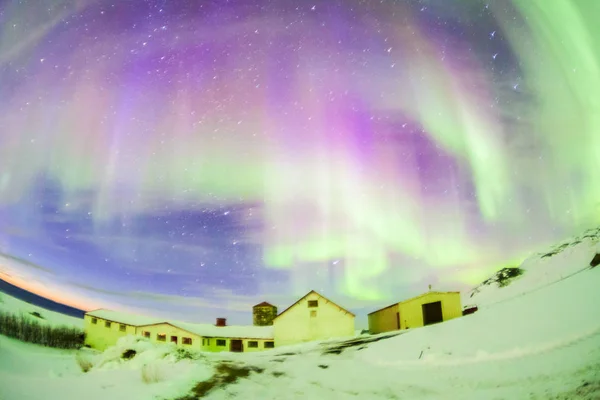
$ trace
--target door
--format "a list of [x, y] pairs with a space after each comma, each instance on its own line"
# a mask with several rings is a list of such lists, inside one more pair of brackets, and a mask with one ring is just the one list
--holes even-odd
[[398, 311], [396, 314], [397, 329], [399, 330], [401, 329], [400, 318], [400, 314]]
[[231, 340], [230, 341], [230, 351], [233, 352], [243, 352], [243, 341], [241, 340], [233, 339]]
[[441, 301], [434, 302], [421, 305], [422, 307], [424, 325], [428, 325], [437, 323], [443, 321], [442, 308]]

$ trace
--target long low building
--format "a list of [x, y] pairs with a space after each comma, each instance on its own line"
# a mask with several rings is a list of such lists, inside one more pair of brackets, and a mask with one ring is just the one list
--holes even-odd
[[398, 303], [393, 304], [368, 314], [369, 331], [373, 334], [397, 330], [419, 327], [444, 321], [462, 316], [460, 292], [439, 292], [431, 291]]
[[217, 318], [216, 324], [199, 324], [177, 321], [171, 321], [118, 312], [105, 309], [99, 309], [87, 312], [84, 318], [84, 324], [86, 336], [85, 343], [91, 347], [102, 350], [114, 345], [119, 338], [129, 335], [141, 336], [158, 343], [172, 343], [178, 346], [203, 351], [217, 352], [221, 351], [244, 352], [258, 351], [282, 346], [311, 341], [354, 336], [354, 325], [355, 315], [315, 291], [311, 291], [278, 315], [277, 307], [265, 302], [253, 306], [253, 326], [227, 326], [225, 318]]
[[173, 343], [181, 347], [205, 351], [217, 352], [221, 351], [244, 352], [258, 351], [274, 347], [273, 326], [227, 326], [224, 318], [218, 318], [215, 324], [198, 324], [175, 321], [168, 321], [104, 309], [99, 309], [85, 313], [84, 320], [86, 336], [85, 343], [92, 348], [103, 350], [115, 344], [119, 338], [129, 335], [141, 336], [158, 343]]

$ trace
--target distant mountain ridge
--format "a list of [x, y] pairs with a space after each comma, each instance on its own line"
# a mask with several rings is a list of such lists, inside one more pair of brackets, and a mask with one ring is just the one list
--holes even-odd
[[11, 296], [26, 302], [43, 308], [49, 310], [77, 318], [84, 318], [85, 311], [53, 301], [18, 287], [0, 279], [0, 291], [5, 293]]

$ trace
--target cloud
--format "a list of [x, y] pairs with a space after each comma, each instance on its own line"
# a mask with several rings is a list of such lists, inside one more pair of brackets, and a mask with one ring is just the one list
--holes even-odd
[[15, 256], [8, 254], [4, 253], [0, 253], [0, 261], [4, 260], [5, 262], [9, 262], [15, 263], [20, 266], [25, 266], [32, 269], [46, 272], [53, 275], [54, 274], [51, 270], [47, 268]]

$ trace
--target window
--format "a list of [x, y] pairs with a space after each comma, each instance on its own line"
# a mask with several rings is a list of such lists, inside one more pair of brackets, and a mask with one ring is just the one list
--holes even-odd
[[222, 347], [226, 346], [226, 340], [224, 339], [217, 339], [216, 344], [218, 345], [216, 346]]
[[165, 342], [166, 340], [166, 334], [159, 334], [161, 333], [157, 334], [157, 341]]
[[272, 341], [266, 341], [268, 342], [264, 342], [264, 348], [274, 348], [274, 342]]
[[249, 341], [248, 344], [248, 348], [258, 348], [258, 341]]
[[109, 321], [105, 321], [105, 326], [106, 328], [110, 328], [111, 326], [111, 322]]
[[126, 332], [126, 325], [124, 324], [120, 324], [119, 329], [122, 332]]
[[309, 308], [313, 308], [318, 307], [318, 300], [309, 300], [308, 302], [308, 306]]
[[98, 321], [97, 318], [92, 318], [91, 321], [92, 324], [97, 324]]
[[177, 344], [178, 342], [178, 337], [176, 336], [171, 336], [170, 339], [171, 342]]
[[317, 315], [317, 311], [315, 310], [311, 310], [310, 313], [310, 317], [316, 317]]
[[185, 345], [192, 345], [192, 338], [184, 337], [182, 339], [182, 343]]
[[150, 338], [151, 334], [149, 331], [143, 331], [143, 337], [148, 338]]

